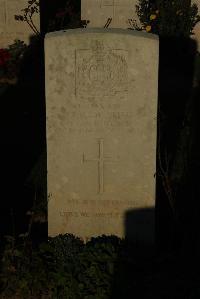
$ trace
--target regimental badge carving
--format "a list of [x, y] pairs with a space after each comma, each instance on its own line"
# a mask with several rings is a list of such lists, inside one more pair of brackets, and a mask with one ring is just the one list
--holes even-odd
[[114, 96], [119, 93], [123, 93], [123, 94], [128, 92], [128, 51], [121, 49], [113, 49], [105, 48], [102, 42], [96, 41], [91, 49], [82, 49], [76, 50], [76, 75], [75, 94], [78, 96], [92, 96], [96, 97], [101, 96], [101, 97], [108, 96]]

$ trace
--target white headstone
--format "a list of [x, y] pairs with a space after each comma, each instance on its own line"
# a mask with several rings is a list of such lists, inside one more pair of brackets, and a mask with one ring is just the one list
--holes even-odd
[[[197, 49], [200, 53], [200, 21], [195, 27], [193, 31], [194, 33], [194, 35], [192, 37], [196, 40], [197, 44]], [[198, 8], [198, 14], [200, 14], [200, 0], [193, 0], [190, 2], [197, 4]]]
[[45, 39], [46, 77], [47, 146], [48, 164], [48, 187], [49, 199], [48, 214], [49, 236], [67, 233], [72, 233], [85, 239], [104, 234], [109, 235], [128, 236], [153, 242], [154, 234], [154, 222], [153, 211], [155, 204], [156, 140], [157, 101], [158, 79], [158, 38], [150, 34], [120, 29], [76, 29], [47, 34]]
[[136, 0], [81, 0], [81, 20], [89, 20], [88, 28], [95, 27], [104, 28], [109, 18], [113, 19], [112, 20], [108, 28], [122, 28], [126, 29], [131, 27], [129, 20], [134, 19], [138, 19], [135, 6], [138, 1]]
[[[8, 45], [13, 43], [15, 39], [19, 39], [23, 40], [27, 43], [29, 43], [29, 39], [31, 35], [34, 35], [34, 33], [27, 23], [25, 22], [15, 20], [15, 15], [23, 15], [23, 12], [21, 10], [27, 7], [27, 0], [0, 0], [0, 47], [7, 47]], [[33, 21], [39, 32], [40, 28], [40, 15], [38, 14], [34, 14], [33, 17]]]

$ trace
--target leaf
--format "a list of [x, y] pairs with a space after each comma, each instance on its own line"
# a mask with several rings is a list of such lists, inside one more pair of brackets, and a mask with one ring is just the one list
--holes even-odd
[[18, 257], [22, 257], [23, 256], [22, 252], [16, 249], [13, 251], [13, 256]]

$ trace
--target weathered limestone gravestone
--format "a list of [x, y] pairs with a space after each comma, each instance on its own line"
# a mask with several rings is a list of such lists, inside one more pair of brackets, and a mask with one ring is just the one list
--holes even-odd
[[[197, 44], [197, 50], [200, 51], [200, 21], [195, 27], [193, 31], [194, 33], [194, 35], [192, 37], [196, 40]], [[191, 2], [196, 4], [198, 7], [198, 12], [200, 15], [200, 0], [192, 0]]]
[[[145, 211], [151, 211], [155, 205], [156, 139], [157, 98], [158, 80], [158, 39], [154, 35], [122, 29], [75, 29], [47, 34], [45, 41], [46, 73], [47, 146], [48, 164], [48, 188], [49, 198], [48, 215], [49, 235], [54, 236], [58, 234], [72, 233], [85, 239], [103, 234], [123, 236], [128, 235], [136, 240], [141, 238], [153, 243], [154, 233], [153, 217], [137, 217]], [[135, 223], [127, 228], [127, 223]]]
[[[0, 47], [6, 47], [10, 44], [13, 43], [15, 39], [19, 39], [24, 40], [27, 44], [29, 41], [29, 37], [34, 34], [33, 33], [29, 26], [24, 22], [20, 22], [15, 20], [14, 16], [20, 14], [22, 14], [21, 9], [23, 9], [28, 6], [27, 5], [27, 1], [25, 0], [0, 0]], [[33, 16], [33, 19], [34, 23], [37, 27], [39, 31], [40, 25], [40, 19], [39, 14], [37, 14]]]
[[[129, 20], [134, 19], [139, 20], [136, 14], [136, 10], [135, 6], [138, 1], [136, 0], [81, 0], [81, 20], [89, 20], [88, 28], [96, 27], [103, 28], [107, 24], [109, 24], [109, 28], [122, 28], [126, 29], [131, 27]], [[111, 24], [108, 23], [108, 19], [112, 19]]]

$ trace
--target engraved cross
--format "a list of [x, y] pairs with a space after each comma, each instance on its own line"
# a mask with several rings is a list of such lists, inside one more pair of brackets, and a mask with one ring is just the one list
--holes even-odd
[[115, 8], [119, 6], [123, 6], [127, 7], [127, 5], [122, 2], [124, 1], [109, 0], [102, 0], [101, 3], [101, 7], [106, 6], [112, 7], [113, 9], [113, 17], [115, 17]]
[[111, 160], [113, 159], [104, 156], [104, 139], [99, 139], [99, 153], [98, 158], [90, 159], [86, 159], [84, 153], [83, 156], [83, 162], [98, 162], [98, 166], [99, 180], [99, 194], [103, 194], [104, 192], [104, 164], [107, 162], [113, 162], [117, 160]]

